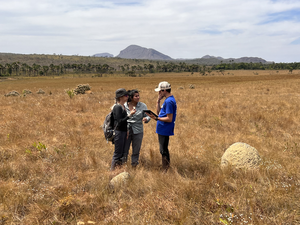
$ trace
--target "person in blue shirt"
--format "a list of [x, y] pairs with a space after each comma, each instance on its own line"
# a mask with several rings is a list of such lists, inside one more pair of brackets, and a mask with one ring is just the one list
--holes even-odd
[[[156, 106], [156, 110], [158, 115], [157, 118], [155, 115], [146, 113], [148, 116], [157, 121], [156, 130], [157, 135], [158, 133], [159, 146], [162, 157], [162, 170], [167, 171], [170, 165], [170, 156], [168, 147], [169, 143], [169, 137], [174, 135], [174, 130], [177, 111], [177, 105], [176, 101], [174, 97], [171, 93], [171, 86], [168, 82], [164, 81], [159, 83], [158, 87], [154, 90], [159, 93]], [[160, 102], [165, 97], [162, 107]]]

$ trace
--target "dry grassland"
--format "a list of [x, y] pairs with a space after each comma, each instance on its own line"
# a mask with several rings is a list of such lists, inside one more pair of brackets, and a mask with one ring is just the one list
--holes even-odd
[[[105, 77], [101, 78], [36, 78], [0, 81], [0, 224], [90, 224], [94, 223], [99, 224], [300, 224], [300, 87], [300, 76], [296, 70], [291, 75], [286, 71], [270, 75], [270, 71], [244, 71], [226, 71], [227, 75], [202, 77], [198, 75], [182, 74], [159, 74], [138, 78]], [[147, 104], [148, 108], [154, 110], [157, 95], [154, 91], [155, 86], [162, 80], [170, 81], [178, 106], [178, 112], [175, 130], [175, 136], [170, 138], [171, 168], [166, 174], [160, 171], [161, 157], [159, 153], [157, 136], [155, 132], [155, 120], [144, 126], [144, 138], [141, 153], [141, 163], [135, 171], [128, 165], [114, 172], [109, 171], [113, 150], [113, 146], [105, 141], [100, 127], [114, 100], [114, 90], [122, 87], [128, 89], [139, 88], [142, 102]], [[234, 142], [244, 142], [256, 148], [264, 161], [258, 171], [247, 171], [230, 168], [225, 171], [220, 170], [220, 160], [225, 150]], [[130, 175], [129, 183], [121, 187], [112, 189], [107, 185], [112, 177], [123, 171], [128, 171]], [[93, 93], [70, 98], [64, 90], [74, 88], [79, 84], [90, 84]], [[20, 93], [25, 89], [29, 89], [34, 93], [25, 97], [3, 97], [10, 91], [15, 90]], [[45, 95], [34, 94], [40, 88], [46, 91]], [[190, 84], [194, 85], [194, 89], [189, 88]]]

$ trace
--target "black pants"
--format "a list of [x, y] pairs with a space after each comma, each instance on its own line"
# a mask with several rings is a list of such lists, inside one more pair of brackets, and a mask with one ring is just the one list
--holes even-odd
[[111, 166], [111, 170], [114, 170], [116, 166], [122, 165], [122, 159], [124, 155], [125, 149], [125, 144], [127, 136], [127, 132], [125, 131], [121, 131], [115, 130], [115, 137], [114, 142], [115, 148], [112, 160]]
[[170, 161], [170, 156], [168, 147], [169, 143], [169, 136], [165, 136], [161, 135], [158, 134], [158, 136], [160, 151], [161, 155], [166, 157], [168, 161], [169, 163]]

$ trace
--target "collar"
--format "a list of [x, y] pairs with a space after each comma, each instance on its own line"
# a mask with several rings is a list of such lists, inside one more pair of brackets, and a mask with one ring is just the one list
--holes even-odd
[[[124, 104], [126, 108], [129, 108], [128, 102], [127, 102]], [[139, 101], [136, 106], [137, 108], [140, 104], [140, 103]]]

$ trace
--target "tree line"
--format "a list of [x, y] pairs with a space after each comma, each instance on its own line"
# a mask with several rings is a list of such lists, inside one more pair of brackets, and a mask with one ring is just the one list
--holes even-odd
[[203, 75], [209, 74], [213, 71], [218, 71], [222, 73], [226, 70], [288, 70], [291, 72], [296, 69], [300, 69], [300, 62], [290, 63], [271, 63], [267, 64], [259, 63], [243, 63], [245, 62], [237, 63], [233, 62], [227, 63], [222, 63], [215, 65], [209, 65], [191, 64], [182, 62], [158, 61], [155, 63], [146, 63], [142, 65], [131, 65], [127, 63], [122, 65], [115, 66], [111, 66], [107, 64], [93, 64], [89, 63], [85, 64], [69, 63], [63, 63], [56, 65], [52, 64], [48, 65], [43, 65], [35, 64], [30, 65], [26, 63], [15, 62], [2, 65], [0, 63], [0, 76], [59, 76], [65, 74], [96, 74], [101, 77], [104, 74], [124, 74], [130, 76], [141, 76], [150, 73], [179, 72], [189, 72], [193, 73], [197, 72]]

